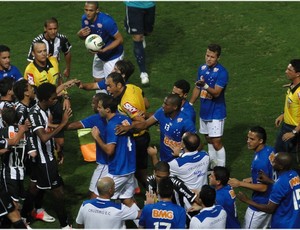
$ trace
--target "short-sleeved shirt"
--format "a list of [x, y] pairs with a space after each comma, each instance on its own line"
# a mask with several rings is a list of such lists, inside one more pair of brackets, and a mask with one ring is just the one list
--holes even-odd
[[36, 64], [36, 62], [29, 63], [26, 68], [24, 74], [24, 78], [29, 81], [27, 82], [31, 85], [34, 85], [38, 87], [40, 85], [47, 82], [53, 84], [53, 85], [57, 85], [60, 74], [58, 64], [57, 58], [55, 57], [50, 57], [47, 59], [47, 63], [45, 67], [41, 67]]
[[182, 180], [189, 189], [195, 189], [199, 191], [200, 191], [202, 186], [207, 183], [207, 173], [209, 165], [209, 155], [204, 151], [195, 151], [193, 152], [188, 152], [184, 153], [181, 157], [178, 157], [169, 162], [170, 168], [170, 175], [176, 176], [177, 177]]
[[[91, 34], [96, 34], [100, 35], [102, 39], [105, 44], [103, 48], [104, 48], [109, 45], [115, 40], [114, 37], [119, 31], [116, 23], [113, 18], [109, 15], [105, 13], [101, 12], [99, 12], [95, 21], [92, 22], [88, 20], [85, 14], [82, 17], [82, 25], [81, 23], [82, 28], [89, 27], [91, 30]], [[115, 59], [119, 57], [123, 54], [123, 45], [118, 45], [117, 47], [104, 53], [97, 53], [97, 56], [103, 61], [109, 61]]]
[[84, 228], [89, 229], [119, 229], [124, 228], [125, 224], [124, 220], [132, 220], [136, 219], [138, 215], [138, 211], [136, 209], [127, 207], [126, 205], [120, 203], [116, 203], [107, 199], [103, 199], [98, 197], [98, 198], [90, 200], [84, 201], [79, 210], [76, 220], [77, 224], [84, 225]]
[[11, 65], [9, 68], [10, 69], [0, 70], [0, 80], [6, 77], [8, 77], [12, 78], [16, 81], [17, 81], [23, 78], [23, 77], [19, 70], [16, 66]]
[[236, 228], [241, 228], [237, 215], [236, 204], [235, 199], [236, 201], [236, 195], [234, 191], [231, 186], [227, 185], [215, 191], [217, 192], [216, 193], [216, 204], [222, 206], [226, 212], [227, 213], [226, 228], [233, 228], [238, 229]]
[[69, 53], [71, 48], [72, 47], [67, 37], [68, 36], [62, 35], [64, 34], [57, 33], [57, 36], [53, 39], [55, 40], [48, 40], [45, 38], [45, 34], [43, 33], [34, 38], [30, 47], [28, 54], [27, 60], [31, 62], [34, 60], [32, 53], [33, 45], [35, 42], [40, 41], [44, 42], [46, 45], [48, 57], [53, 56], [60, 60], [60, 52], [62, 52], [65, 54]]
[[214, 206], [203, 208], [196, 216], [192, 217], [190, 224], [190, 229], [225, 229], [227, 216], [226, 212], [223, 208], [222, 206], [218, 205], [212, 205]]
[[284, 122], [289, 125], [296, 126], [300, 123], [300, 116], [299, 112], [300, 108], [300, 83], [297, 85], [292, 89], [289, 87], [287, 91], [285, 99], [284, 114]]
[[279, 228], [283, 229], [296, 228], [300, 228], [300, 179], [298, 174], [293, 170], [283, 172], [279, 175], [278, 179], [273, 185], [272, 191], [270, 195], [270, 202], [277, 204], [278, 206], [275, 211], [272, 215], [271, 224], [271, 228]]
[[205, 64], [199, 67], [198, 72], [198, 76], [197, 81], [203, 77], [205, 82], [211, 87], [213, 88], [216, 86], [223, 88], [223, 89], [219, 96], [215, 98], [210, 95], [203, 87], [198, 87], [200, 90], [200, 118], [205, 121], [210, 121], [214, 119], [219, 120], [225, 119], [227, 114], [226, 113], [225, 94], [225, 90], [228, 83], [228, 73], [226, 69], [219, 63], [213, 67], [210, 67]]
[[154, 119], [158, 121], [160, 126], [160, 160], [168, 162], [175, 158], [172, 154], [173, 150], [169, 147], [172, 146], [180, 146], [181, 142], [181, 138], [182, 136], [185, 132], [189, 132], [196, 133], [196, 130], [195, 125], [184, 113], [180, 112], [173, 118], [167, 117], [164, 113], [163, 109], [161, 108], [156, 111], [154, 115], [153, 114]]
[[[105, 140], [105, 135], [104, 137], [106, 126], [106, 120], [103, 118], [98, 114], [94, 114], [80, 121], [84, 128], [93, 128], [95, 125], [100, 131], [100, 136], [102, 140]], [[101, 148], [96, 141], [96, 162], [102, 164], [108, 164], [108, 158], [107, 156]]]
[[[275, 156], [274, 149], [273, 147], [267, 146], [263, 146], [265, 147], [261, 150], [255, 153], [255, 155], [251, 165], [251, 171], [252, 183], [256, 184], [259, 183], [258, 180], [259, 171], [262, 170], [266, 173], [269, 178], [273, 178], [273, 171], [272, 162]], [[267, 191], [263, 192], [261, 192], [253, 191], [252, 196], [252, 200], [257, 203], [262, 204], [267, 204], [269, 200], [269, 197], [271, 192], [272, 186], [268, 186]], [[253, 210], [257, 211], [258, 209], [250, 205], [249, 207]]]
[[145, 205], [142, 211], [139, 222], [139, 225], [149, 229], [157, 229], [161, 228], [166, 229], [184, 229], [185, 227], [186, 220], [186, 216], [184, 208], [183, 208], [178, 205], [174, 204], [170, 201], [159, 201], [158, 203]]
[[122, 135], [115, 135], [115, 129], [116, 125], [122, 125], [126, 126], [131, 124], [131, 119], [126, 116], [118, 113], [110, 119], [107, 124], [105, 136], [106, 136], [106, 144], [115, 144], [115, 151], [113, 155], [109, 156], [108, 163], [108, 169], [109, 173], [115, 176], [127, 175], [135, 172], [136, 168], [136, 153], [135, 142], [133, 138], [130, 134]]

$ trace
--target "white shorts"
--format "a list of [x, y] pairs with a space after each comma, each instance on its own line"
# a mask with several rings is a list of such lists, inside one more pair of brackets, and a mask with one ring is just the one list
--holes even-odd
[[93, 173], [90, 183], [89, 190], [99, 196], [97, 188], [97, 183], [100, 178], [105, 177], [108, 173], [108, 165], [100, 164], [99, 163]]
[[243, 228], [250, 229], [265, 229], [270, 227], [271, 216], [273, 215], [260, 211], [255, 211], [248, 207], [245, 214], [245, 222]]
[[93, 68], [92, 73], [94, 78], [106, 78], [112, 71], [114, 67], [116, 62], [123, 59], [124, 55], [124, 52], [122, 55], [117, 58], [106, 62], [101, 60], [97, 55], [97, 54], [94, 55], [93, 66], [92, 66]]
[[114, 180], [115, 184], [115, 191], [114, 196], [110, 199], [125, 199], [132, 198], [134, 194], [135, 187], [135, 183], [134, 178], [135, 180], [134, 173], [131, 174], [126, 175], [122, 176], [118, 176], [109, 174], [107, 176], [112, 178]]
[[210, 137], [219, 137], [223, 136], [224, 129], [225, 119], [221, 120], [203, 121], [200, 117], [200, 127], [199, 132], [202, 134], [206, 134]]

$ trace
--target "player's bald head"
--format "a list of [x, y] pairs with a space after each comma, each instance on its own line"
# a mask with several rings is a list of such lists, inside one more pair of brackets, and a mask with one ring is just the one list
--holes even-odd
[[114, 189], [115, 184], [112, 178], [108, 177], [104, 177], [100, 179], [99, 179], [97, 183], [97, 187], [99, 195], [110, 195], [111, 192], [115, 190]]

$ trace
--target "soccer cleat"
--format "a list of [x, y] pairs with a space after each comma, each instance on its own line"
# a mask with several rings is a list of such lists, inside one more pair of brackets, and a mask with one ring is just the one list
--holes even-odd
[[142, 85], [143, 84], [148, 84], [149, 82], [149, 77], [147, 73], [146, 72], [142, 72], [140, 75]]
[[37, 213], [35, 209], [32, 213], [33, 218], [39, 220], [41, 220], [45, 222], [55, 222], [55, 218], [51, 216], [43, 209], [41, 212]]
[[68, 225], [65, 225], [67, 226], [60, 228], [63, 229], [72, 229], [72, 226]]
[[146, 42], [145, 37], [144, 35], [143, 42], [143, 47], [145, 50], [146, 46]]

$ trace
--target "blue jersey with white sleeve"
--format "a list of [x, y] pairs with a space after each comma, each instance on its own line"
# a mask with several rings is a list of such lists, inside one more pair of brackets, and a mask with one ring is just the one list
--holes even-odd
[[199, 87], [200, 91], [200, 118], [206, 121], [210, 121], [214, 119], [219, 120], [225, 119], [227, 114], [226, 112], [225, 95], [225, 90], [228, 83], [228, 73], [226, 69], [219, 63], [213, 67], [210, 67], [205, 64], [199, 67], [198, 72], [198, 76], [197, 80], [203, 79], [209, 86], [213, 88], [217, 85], [223, 89], [218, 97], [212, 97], [203, 87]]
[[173, 150], [169, 147], [172, 146], [180, 146], [181, 144], [181, 139], [182, 135], [186, 132], [189, 132], [196, 133], [196, 131], [195, 124], [184, 113], [180, 112], [173, 118], [167, 117], [164, 113], [163, 108], [161, 108], [156, 111], [154, 115], [153, 114], [154, 119], [158, 121], [160, 126], [160, 158], [162, 161], [169, 162], [175, 158], [172, 154]]
[[300, 179], [298, 175], [294, 170], [290, 170], [279, 174], [278, 180], [273, 184], [272, 191], [270, 195], [270, 202], [277, 204], [278, 206], [272, 216], [271, 223], [271, 228], [280, 228], [284, 229], [295, 228], [300, 228]]
[[22, 74], [20, 72], [16, 66], [11, 65], [9, 68], [9, 69], [0, 70], [0, 80], [6, 77], [10, 77], [14, 79], [16, 81], [17, 81], [23, 78]]
[[122, 125], [126, 126], [131, 124], [130, 118], [124, 115], [118, 113], [109, 120], [107, 125], [106, 132], [106, 144], [115, 144], [115, 151], [113, 155], [109, 157], [108, 164], [108, 170], [110, 174], [115, 175], [127, 175], [135, 172], [136, 168], [136, 153], [135, 142], [132, 136], [127, 134], [123, 135], [115, 135], [115, 129], [116, 125]]
[[216, 191], [216, 204], [220, 205], [223, 207], [227, 214], [226, 225], [226, 229], [229, 228], [233, 228], [238, 229], [236, 228], [241, 228], [237, 215], [236, 204], [235, 199], [236, 201], [236, 195], [234, 191], [231, 186], [227, 185], [217, 190]]
[[[100, 136], [102, 140], [105, 140], [105, 135], [104, 137], [106, 126], [106, 120], [103, 118], [98, 114], [94, 114], [80, 121], [82, 124], [84, 128], [93, 128], [95, 125], [100, 131]], [[102, 164], [107, 165], [108, 163], [108, 158], [107, 156], [98, 144], [96, 141], [96, 162]]]
[[[275, 156], [274, 149], [273, 147], [267, 146], [263, 146], [265, 147], [261, 150], [255, 153], [255, 155], [251, 165], [251, 171], [252, 183], [256, 184], [260, 183], [258, 180], [259, 170], [263, 170], [269, 178], [273, 178], [273, 171], [272, 162]], [[252, 200], [257, 203], [262, 204], [267, 204], [268, 202], [272, 187], [273, 186], [269, 185], [266, 192], [261, 192], [253, 191], [252, 196]], [[249, 207], [253, 210], [257, 211], [259, 210], [250, 205]]]
[[185, 209], [175, 204], [170, 201], [160, 201], [154, 204], [149, 204], [145, 205], [142, 211], [139, 222], [139, 225], [145, 227], [143, 228], [152, 229], [185, 229], [186, 217]]
[[[103, 48], [111, 44], [115, 39], [114, 40], [114, 35], [119, 31], [116, 23], [112, 17], [102, 12], [99, 12], [95, 21], [93, 22], [89, 21], [85, 15], [82, 16], [82, 28], [89, 27], [91, 30], [91, 34], [96, 34], [100, 35], [102, 39], [105, 44]], [[106, 52], [102, 53], [97, 53], [98, 57], [103, 61], [109, 61], [117, 58], [122, 55], [123, 51], [123, 45], [120, 45], [115, 48]]]

